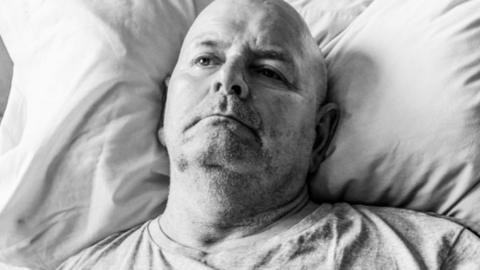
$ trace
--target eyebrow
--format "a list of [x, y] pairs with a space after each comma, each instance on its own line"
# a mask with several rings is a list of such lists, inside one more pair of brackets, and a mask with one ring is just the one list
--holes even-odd
[[205, 38], [198, 39], [197, 37], [197, 39], [193, 41], [193, 47], [205, 47], [218, 48], [218, 47], [222, 48], [223, 47], [227, 47], [227, 42], [225, 42], [213, 39], [203, 39]]

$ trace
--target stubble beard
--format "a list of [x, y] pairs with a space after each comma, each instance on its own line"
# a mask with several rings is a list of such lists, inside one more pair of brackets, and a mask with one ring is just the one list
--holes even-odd
[[277, 171], [272, 166], [272, 156], [269, 152], [246, 143], [232, 135], [212, 132], [210, 139], [194, 152], [187, 155], [183, 153], [176, 157], [173, 164], [178, 172], [190, 176], [185, 178], [190, 183], [182, 183], [195, 188], [198, 192], [205, 195], [205, 200], [210, 200], [217, 205], [222, 205], [222, 212], [216, 214], [222, 216], [226, 226], [242, 226], [242, 224], [251, 223], [253, 219], [257, 218], [259, 213], [267, 211], [278, 204], [285, 196], [284, 192], [286, 181], [277, 181], [283, 179], [274, 179]]

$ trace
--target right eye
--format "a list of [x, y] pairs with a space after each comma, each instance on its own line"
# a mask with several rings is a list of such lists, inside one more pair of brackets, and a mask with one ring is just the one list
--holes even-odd
[[202, 55], [204, 56], [200, 56], [194, 59], [194, 65], [200, 66], [203, 67], [209, 67], [215, 65], [217, 61], [216, 60], [214, 56], [206, 55]]

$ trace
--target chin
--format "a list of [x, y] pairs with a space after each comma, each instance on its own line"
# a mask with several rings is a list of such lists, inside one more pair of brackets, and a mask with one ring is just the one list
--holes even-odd
[[224, 169], [239, 172], [248, 172], [257, 171], [264, 163], [265, 156], [258, 144], [253, 144], [250, 142], [234, 136], [222, 134], [216, 134], [216, 136], [212, 138], [207, 138], [203, 140], [196, 140], [188, 145], [183, 146], [185, 150], [184, 153], [186, 158], [197, 165], [206, 169]]
[[199, 164], [205, 167], [216, 167], [223, 168], [234, 171], [250, 171], [255, 170], [255, 166], [256, 167], [263, 163], [257, 152], [250, 149], [246, 149], [242, 146], [236, 147], [233, 150], [232, 147], [223, 147], [216, 145], [217, 146], [210, 147], [203, 152], [202, 152], [197, 156]]

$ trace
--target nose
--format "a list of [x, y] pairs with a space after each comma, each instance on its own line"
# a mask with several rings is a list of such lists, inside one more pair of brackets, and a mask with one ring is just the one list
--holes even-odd
[[213, 90], [216, 92], [220, 91], [227, 95], [235, 95], [242, 99], [246, 99], [249, 95], [249, 91], [247, 83], [245, 82], [244, 73], [242, 69], [239, 65], [234, 63], [230, 64], [225, 63], [219, 71], [219, 76], [217, 76], [213, 83]]

